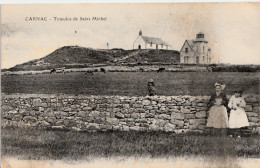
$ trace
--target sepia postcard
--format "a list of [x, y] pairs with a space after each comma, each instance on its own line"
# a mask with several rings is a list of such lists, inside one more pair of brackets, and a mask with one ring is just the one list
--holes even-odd
[[260, 168], [260, 18], [260, 2], [238, 2], [226, 3], [222, 2], [158, 3], [96, 3], [28, 4], [1, 4], [1, 168], [155, 168]]

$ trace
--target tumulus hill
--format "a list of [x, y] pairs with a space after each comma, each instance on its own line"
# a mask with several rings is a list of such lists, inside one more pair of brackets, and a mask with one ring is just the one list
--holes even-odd
[[44, 57], [39, 59], [34, 60], [21, 64], [19, 64], [7, 70], [12, 71], [37, 70], [42, 70], [62, 67], [71, 68], [82, 68], [97, 65], [119, 65], [123, 63], [170, 63], [175, 64], [179, 63], [180, 56], [179, 51], [171, 50], [126, 50], [118, 48], [110, 49], [95, 49], [77, 46], [65, 46], [55, 50], [55, 51]]

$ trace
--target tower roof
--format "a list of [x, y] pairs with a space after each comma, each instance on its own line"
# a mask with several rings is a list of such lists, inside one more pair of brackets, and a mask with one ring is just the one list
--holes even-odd
[[195, 42], [207, 42], [205, 39], [205, 34], [201, 32], [200, 32], [196, 34], [196, 38]]

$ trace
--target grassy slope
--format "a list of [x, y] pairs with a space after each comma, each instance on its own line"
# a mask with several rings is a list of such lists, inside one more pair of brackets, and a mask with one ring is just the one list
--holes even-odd
[[138, 55], [125, 60], [125, 62], [130, 62], [128, 63], [137, 62], [143, 62], [147, 61], [149, 63], [159, 62], [164, 63], [171, 63], [176, 64], [180, 62], [179, 52], [178, 51], [170, 50], [150, 50], [146, 53], [142, 53]]
[[76, 132], [32, 129], [16, 128], [4, 128], [1, 132], [2, 142], [1, 151], [3, 156], [17, 156], [24, 159], [62, 159], [66, 158], [75, 159], [81, 159], [85, 157], [92, 156], [112, 157], [113, 156], [142, 156], [161, 157], [176, 156], [191, 155], [214, 156], [237, 156], [260, 157], [260, 140], [259, 135], [255, 135], [252, 137], [242, 137], [242, 139], [238, 140], [228, 137], [216, 137], [207, 135], [183, 134], [177, 134], [161, 132], [96, 132], [92, 133], [88, 132]]
[[164, 72], [160, 73], [152, 72], [146, 72], [142, 73], [138, 72], [112, 72], [102, 73], [98, 72], [93, 75], [82, 73], [84, 72], [76, 72], [70, 73], [63, 74], [59, 73], [55, 74], [20, 75], [6, 75], [2, 76], [1, 86], [2, 92], [7, 94], [14, 93], [45, 93], [43, 94], [52, 93], [75, 94], [98, 95], [115, 95], [138, 96], [147, 96], [147, 83], [150, 78], [154, 79], [158, 95], [210, 95], [214, 90], [214, 86], [215, 82], [227, 83], [225, 90], [227, 94], [231, 94], [236, 89], [244, 89], [246, 93], [250, 93], [259, 94], [259, 84], [260, 78], [259, 73], [233, 72], [214, 72], [210, 73], [206, 72]]
[[[137, 50], [110, 49], [112, 50], [99, 50], [81, 47], [75, 46], [65, 46], [58, 49], [46, 56], [42, 58], [37, 60], [33, 60], [22, 64], [17, 65], [9, 70], [13, 71], [24, 70], [38, 70], [49, 69], [58, 67], [62, 67], [64, 66], [68, 68], [77, 67], [77, 68], [81, 67], [85, 67], [92, 64], [107, 64], [113, 62], [114, 59], [123, 57], [129, 55]], [[178, 63], [179, 57], [179, 52], [170, 50], [161, 50], [155, 51], [150, 50], [147, 54], [140, 54], [134, 57], [139, 61], [136, 62], [141, 62], [145, 61], [152, 62], [169, 62]], [[37, 61], [43, 61], [48, 64], [39, 66], [35, 66]], [[137, 61], [132, 59], [128, 62], [135, 62]]]

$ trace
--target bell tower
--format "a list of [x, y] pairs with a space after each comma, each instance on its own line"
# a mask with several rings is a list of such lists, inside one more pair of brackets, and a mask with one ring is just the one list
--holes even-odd
[[142, 31], [140, 29], [139, 34], [139, 36], [142, 36]]

